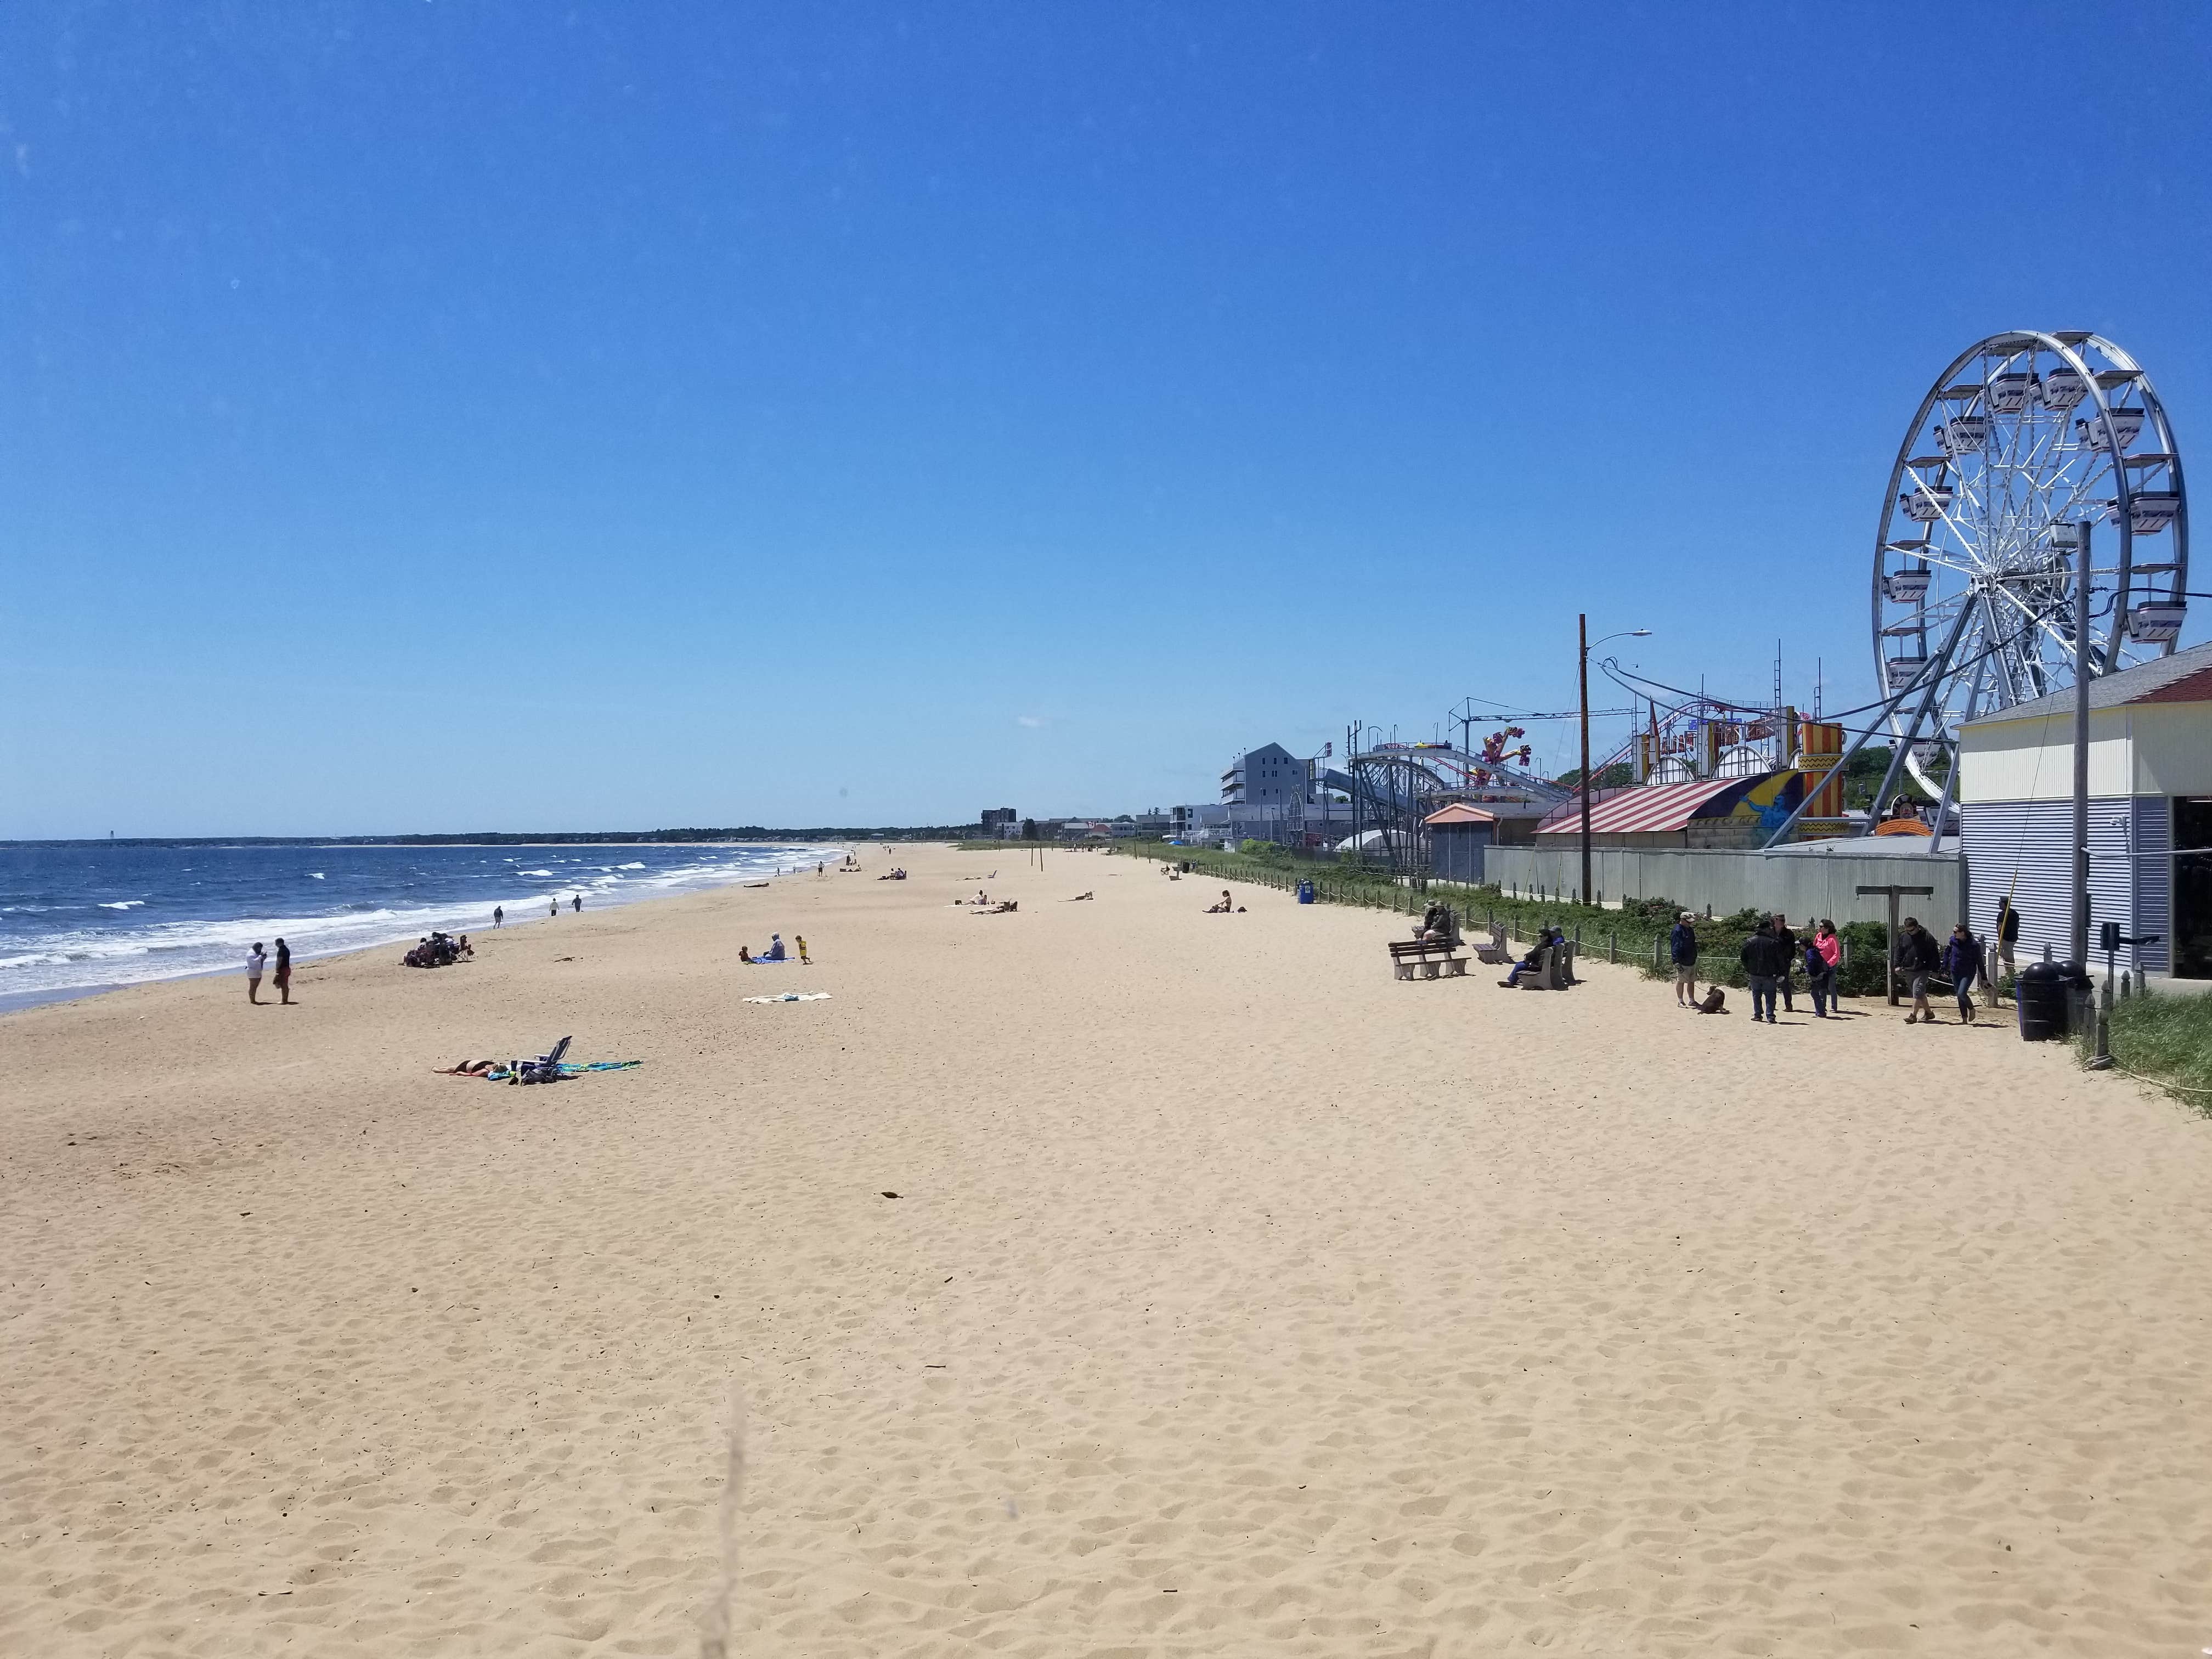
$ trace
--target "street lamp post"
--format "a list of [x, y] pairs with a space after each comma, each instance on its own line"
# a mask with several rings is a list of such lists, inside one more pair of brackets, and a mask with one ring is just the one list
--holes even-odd
[[[1587, 635], [1587, 614], [1578, 614], [1578, 676], [1581, 753], [1580, 809], [1581, 878], [1580, 902], [1585, 906], [1594, 902], [1591, 833], [1591, 790], [1588, 682], [1588, 660], [1592, 644]], [[1651, 630], [1638, 629], [1605, 636], [1595, 643], [1601, 645], [1617, 637], [1648, 637]]]

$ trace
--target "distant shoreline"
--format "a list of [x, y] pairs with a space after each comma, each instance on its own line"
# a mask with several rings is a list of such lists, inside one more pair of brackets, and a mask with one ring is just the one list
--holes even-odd
[[938, 842], [971, 837], [981, 831], [977, 825], [911, 828], [771, 830], [749, 826], [736, 829], [604, 832], [499, 832], [346, 836], [150, 836], [0, 840], [0, 848], [123, 847], [362, 847], [594, 846], [696, 844], [784, 844], [866, 841]]

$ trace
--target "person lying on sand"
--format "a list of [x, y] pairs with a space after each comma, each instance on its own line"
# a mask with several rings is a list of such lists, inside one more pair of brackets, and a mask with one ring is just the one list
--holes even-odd
[[1095, 891], [1086, 891], [1074, 896], [1067, 902], [1080, 902], [1094, 900], [1095, 896]]

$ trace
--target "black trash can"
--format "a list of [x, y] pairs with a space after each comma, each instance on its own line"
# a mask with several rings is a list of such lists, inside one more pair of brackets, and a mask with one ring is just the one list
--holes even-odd
[[2090, 985], [2088, 976], [2076, 963], [2051, 962], [2033, 963], [2020, 972], [2014, 984], [2020, 1035], [2024, 1042], [2063, 1040], [2069, 1034], [2070, 1001], [2079, 990]]

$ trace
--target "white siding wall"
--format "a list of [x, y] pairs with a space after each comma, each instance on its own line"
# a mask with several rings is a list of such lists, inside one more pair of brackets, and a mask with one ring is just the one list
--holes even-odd
[[2137, 771], [2133, 792], [2138, 794], [2212, 796], [2212, 702], [2134, 705], [2130, 708]]
[[[2073, 755], [2071, 712], [2045, 719], [1972, 725], [1966, 728], [1961, 746], [1960, 803], [2071, 799]], [[2124, 797], [2143, 791], [2136, 776], [2129, 708], [2092, 712], [2090, 720], [2089, 792], [2093, 797]]]

